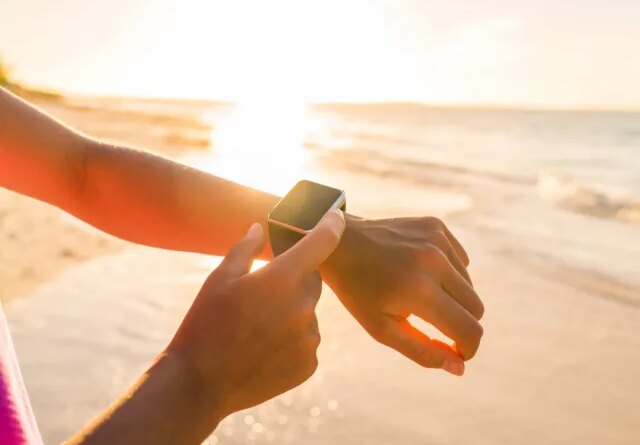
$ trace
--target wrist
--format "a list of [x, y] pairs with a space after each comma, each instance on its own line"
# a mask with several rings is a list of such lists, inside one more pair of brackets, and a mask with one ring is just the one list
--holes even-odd
[[181, 416], [185, 417], [189, 429], [193, 431], [201, 431], [204, 437], [208, 436], [227, 415], [221, 408], [219, 393], [213, 386], [196, 368], [191, 361], [182, 355], [172, 350], [165, 350], [151, 367], [148, 372], [150, 379], [156, 380], [165, 387], [165, 391], [174, 393], [180, 399], [176, 401], [176, 408], [180, 407], [182, 411]]
[[349, 269], [353, 263], [353, 253], [355, 250], [354, 246], [356, 246], [362, 238], [362, 227], [364, 219], [347, 213], [345, 213], [345, 229], [339, 244], [335, 251], [331, 255], [321, 266], [319, 270], [323, 279], [331, 288], [337, 273], [345, 271]]
[[191, 444], [202, 443], [216, 427], [223, 417], [205, 394], [200, 378], [195, 374], [190, 364], [182, 356], [166, 350], [156, 360], [153, 364], [122, 397], [92, 423], [79, 432], [65, 443], [69, 445], [92, 445], [117, 443], [124, 444], [152, 443], [160, 445], [178, 443]]

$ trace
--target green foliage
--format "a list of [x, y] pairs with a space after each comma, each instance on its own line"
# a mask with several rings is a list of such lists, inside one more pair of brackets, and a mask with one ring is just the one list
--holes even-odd
[[61, 94], [54, 91], [46, 90], [35, 88], [31, 88], [16, 81], [11, 75], [12, 67], [2, 60], [0, 56], [0, 85], [10, 90], [17, 95], [28, 98], [37, 98], [55, 101], [63, 99]]
[[10, 84], [9, 73], [9, 68], [6, 63], [4, 63], [1, 58], [0, 61], [0, 85], [6, 85]]

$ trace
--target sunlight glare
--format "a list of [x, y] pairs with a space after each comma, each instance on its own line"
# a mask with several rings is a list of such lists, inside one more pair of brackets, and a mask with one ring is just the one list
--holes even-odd
[[196, 163], [199, 167], [234, 181], [272, 193], [283, 194], [298, 180], [308, 175], [310, 155], [303, 145], [307, 128], [307, 106], [303, 101], [275, 100], [251, 101], [238, 104], [226, 118], [220, 120], [214, 127], [211, 134], [212, 146], [212, 154]]

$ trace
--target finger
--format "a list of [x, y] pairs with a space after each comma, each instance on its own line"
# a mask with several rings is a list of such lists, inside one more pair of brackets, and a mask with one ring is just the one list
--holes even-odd
[[448, 238], [456, 252], [458, 257], [459, 257], [465, 267], [468, 267], [470, 263], [470, 260], [466, 251], [461, 244], [448, 228], [446, 225], [443, 225], [443, 230], [447, 238]]
[[338, 245], [345, 228], [344, 216], [340, 210], [332, 210], [326, 214], [313, 230], [287, 251], [279, 256], [270, 263], [268, 267], [271, 269], [280, 269], [289, 273], [295, 273], [296, 271], [303, 274], [316, 270], [330, 255]]
[[466, 279], [458, 273], [457, 269], [449, 268], [449, 270], [444, 272], [441, 279], [443, 287], [446, 291], [452, 297], [478, 320], [480, 320], [484, 313], [484, 305], [479, 296], [474, 289]]
[[[447, 256], [452, 265], [460, 276], [469, 284], [467, 285], [473, 286], [472, 280], [464, 264], [460, 258], [457, 254], [451, 254], [450, 252]], [[468, 260], [467, 263], [468, 265]]]
[[302, 283], [304, 291], [305, 300], [305, 304], [308, 304], [311, 311], [315, 311], [315, 307], [316, 307], [320, 297], [322, 290], [322, 281], [317, 271], [313, 271], [313, 272], [304, 278], [304, 282]]
[[410, 324], [408, 320], [395, 320], [390, 318], [384, 324], [379, 335], [375, 337], [382, 343], [394, 349], [420, 365], [427, 368], [441, 368], [452, 374], [460, 376], [464, 374], [464, 363], [460, 356], [449, 346], [437, 340], [433, 340]]
[[315, 310], [322, 291], [322, 281], [318, 272], [314, 271], [303, 277], [288, 283], [294, 285], [288, 287], [288, 291], [282, 292], [280, 295], [285, 303], [289, 305], [290, 309], [296, 313], [304, 317], [315, 316]]
[[307, 334], [310, 338], [311, 341], [315, 342], [318, 347], [321, 342], [321, 335], [317, 318], [314, 313], [314, 315], [309, 321], [307, 328]]
[[472, 285], [471, 278], [466, 269], [457, 252], [449, 239], [446, 235], [444, 231], [438, 232], [439, 236], [431, 238], [430, 242], [436, 245], [447, 257], [452, 266]]
[[243, 238], [235, 244], [223, 260], [217, 269], [230, 276], [240, 276], [249, 272], [255, 259], [263, 249], [265, 240], [263, 227], [258, 223], [254, 223]]
[[433, 325], [448, 337], [455, 341], [457, 347], [462, 356], [465, 360], [469, 360], [474, 356], [478, 349], [483, 332], [483, 328], [473, 316], [454, 299], [442, 289], [429, 286], [429, 291], [430, 297], [428, 300], [423, 296], [419, 296], [416, 300], [412, 309], [412, 313]]

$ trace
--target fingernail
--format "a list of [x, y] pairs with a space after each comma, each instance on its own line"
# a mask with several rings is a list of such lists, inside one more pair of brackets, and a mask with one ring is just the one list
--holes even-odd
[[245, 236], [246, 238], [253, 239], [257, 238], [261, 236], [263, 231], [262, 225], [256, 222], [250, 227]]
[[452, 374], [458, 376], [463, 376], [465, 369], [464, 362], [447, 358], [443, 364], [442, 369]]
[[342, 232], [342, 228], [344, 225], [344, 216], [341, 210], [339, 209], [333, 209], [331, 210], [325, 214], [324, 218], [332, 218], [331, 224], [336, 226], [340, 228], [340, 232]]

